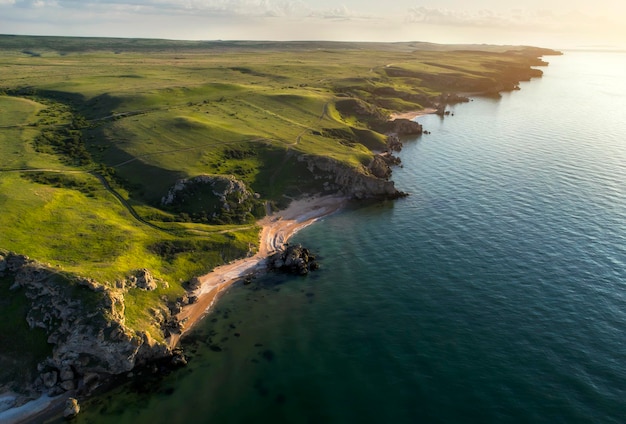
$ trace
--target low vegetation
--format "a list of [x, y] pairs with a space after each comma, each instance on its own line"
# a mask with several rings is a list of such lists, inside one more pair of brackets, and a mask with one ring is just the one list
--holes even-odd
[[[253, 221], [265, 213], [265, 204], [283, 207], [291, 196], [324, 190], [322, 185], [297, 159], [301, 155], [330, 157], [347, 168], [364, 169], [376, 152], [385, 149], [385, 124], [391, 112], [415, 110], [438, 105], [448, 92], [474, 92], [490, 95], [515, 88], [518, 81], [542, 74], [530, 67], [543, 64], [538, 57], [551, 51], [532, 48], [443, 46], [420, 43], [377, 44], [335, 43], [181, 42], [177, 41], [0, 36], [0, 248], [27, 255], [72, 275], [92, 277], [110, 288], [135, 270], [145, 268], [170, 285], [151, 292], [129, 291], [126, 297], [127, 325], [138, 330], [150, 326], [149, 308], [182, 295], [184, 282], [225, 262], [254, 252], [258, 244], [258, 230]], [[252, 195], [224, 206], [206, 186], [193, 185], [168, 205], [162, 199], [181, 180], [203, 175], [228, 177], [244, 184]], [[19, 313], [25, 306], [9, 297], [0, 305], [2, 317]], [[40, 343], [25, 339], [20, 345], [33, 344], [34, 359], [42, 351]], [[0, 340], [10, 331], [1, 327]]]

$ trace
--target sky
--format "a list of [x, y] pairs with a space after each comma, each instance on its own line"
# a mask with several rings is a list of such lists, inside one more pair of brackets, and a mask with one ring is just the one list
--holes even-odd
[[560, 49], [575, 48], [626, 48], [626, 0], [527, 0], [521, 1], [499, 0], [375, 0], [66, 0], [0, 0], [0, 34], [59, 35], [183, 39], [192, 40], [326, 40], [349, 41], [423, 41], [439, 43], [477, 43], [530, 45]]

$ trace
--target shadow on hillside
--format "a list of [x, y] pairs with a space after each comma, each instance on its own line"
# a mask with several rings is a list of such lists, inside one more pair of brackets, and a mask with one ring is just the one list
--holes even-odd
[[[116, 175], [124, 181], [123, 185], [129, 192], [131, 199], [139, 203], [143, 203], [158, 207], [160, 206], [161, 199], [175, 183], [179, 179], [187, 177], [183, 172], [170, 170], [147, 163], [139, 157], [135, 157], [113, 143], [107, 143], [105, 152], [99, 153], [97, 162], [114, 169]], [[101, 131], [97, 131], [95, 137], [99, 139], [100, 144], [106, 141], [106, 136]]]

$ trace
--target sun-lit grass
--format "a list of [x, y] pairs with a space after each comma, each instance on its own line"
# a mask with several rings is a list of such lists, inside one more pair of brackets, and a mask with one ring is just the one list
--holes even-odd
[[[283, 207], [287, 197], [321, 190], [322, 179], [317, 181], [298, 158], [303, 155], [333, 158], [344, 165], [360, 171], [385, 144], [385, 135], [376, 131], [375, 124], [391, 112], [421, 109], [444, 91], [482, 91], [512, 85], [536, 60], [541, 51], [503, 53], [511, 47], [458, 48], [416, 43], [378, 44], [347, 43], [183, 42], [156, 40], [88, 39], [0, 36], [0, 94], [0, 134], [0, 247], [21, 253], [75, 275], [89, 276], [111, 285], [140, 268], [149, 268], [157, 278], [169, 282], [150, 293], [134, 289], [126, 293], [127, 324], [133, 329], [147, 329], [158, 339], [151, 310], [163, 307], [161, 296], [172, 299], [184, 292], [181, 283], [226, 262], [257, 250], [259, 230], [254, 224], [218, 225], [186, 222], [159, 202], [177, 180], [204, 174], [233, 176], [245, 183], [264, 200]], [[138, 220], [90, 171], [105, 172], [115, 189], [144, 221]], [[80, 151], [65, 149], [65, 129], [72, 137], [80, 135]], [[371, 117], [345, 106], [346, 99], [371, 110]], [[37, 144], [38, 137], [47, 130], [58, 144]], [[41, 175], [14, 172], [24, 168], [41, 170]], [[189, 203], [197, 207], [201, 198]]]
[[[0, 245], [9, 250], [25, 253], [44, 262], [48, 262], [70, 272], [110, 282], [126, 277], [130, 271], [146, 267], [154, 271], [157, 276], [174, 283], [179, 283], [201, 273], [207, 272], [224, 261], [232, 259], [246, 252], [248, 248], [248, 241], [233, 244], [227, 233], [218, 232], [216, 227], [209, 227], [195, 236], [204, 249], [186, 253], [184, 260], [177, 256], [169, 261], [149, 250], [149, 246], [160, 241], [181, 239], [172, 228], [172, 233], [150, 228], [135, 221], [124, 207], [109, 193], [100, 187], [92, 198], [76, 190], [50, 186], [26, 181], [17, 173], [0, 174], [0, 209], [11, 212], [0, 214], [0, 224], [4, 230], [0, 233]], [[258, 232], [245, 226], [244, 234], [250, 231], [255, 235], [249, 242], [258, 243]], [[187, 238], [187, 228], [178, 227], [184, 230], [177, 233]], [[229, 226], [226, 230], [238, 231], [238, 226]], [[94, 178], [85, 174], [84, 178]], [[199, 229], [204, 226], [195, 224]]]

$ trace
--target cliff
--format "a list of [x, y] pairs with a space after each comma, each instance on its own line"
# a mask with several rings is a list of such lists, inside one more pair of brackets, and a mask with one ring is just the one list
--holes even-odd
[[[315, 179], [324, 179], [324, 189], [328, 191], [338, 191], [354, 199], [391, 199], [401, 197], [406, 194], [396, 189], [394, 182], [384, 178], [380, 178], [372, 173], [372, 169], [380, 169], [381, 163], [376, 159], [373, 160], [370, 167], [359, 166], [358, 168], [353, 168], [330, 157], [325, 157], [306, 155], [302, 155], [298, 157], [298, 161], [305, 163], [308, 170], [315, 175]], [[388, 170], [387, 177], [391, 174]]]
[[[92, 280], [80, 278], [73, 279], [27, 257], [0, 250], [0, 277], [12, 277], [11, 291], [26, 297], [31, 304], [25, 319], [31, 329], [40, 328], [45, 331], [48, 343], [52, 345], [52, 354], [37, 366], [39, 375], [29, 389], [54, 395], [78, 389], [88, 392], [93, 385], [97, 384], [100, 376], [118, 374], [129, 371], [137, 365], [156, 359], [170, 356], [171, 352], [165, 343], [156, 341], [147, 331], [134, 331], [125, 324], [124, 290], [106, 287]], [[151, 280], [143, 276], [132, 289], [141, 290], [142, 281]]]
[[[56, 264], [52, 267], [0, 249], [0, 281], [7, 297], [20, 298], [19, 308], [6, 307], [3, 317], [19, 317], [20, 328], [5, 320], [2, 343], [26, 331], [26, 325], [44, 335], [42, 352], [28, 362], [35, 370], [19, 381], [34, 381], [33, 390], [52, 393], [77, 390], [89, 391], [102, 375], [120, 374], [153, 359], [170, 357], [168, 338], [184, 324], [173, 318], [184, 305], [196, 299], [182, 292], [196, 284], [193, 276], [250, 253], [258, 240], [254, 219], [265, 215], [267, 206], [304, 192], [339, 192], [356, 199], [388, 199], [405, 195], [393, 185], [391, 168], [400, 162], [391, 152], [400, 151], [402, 135], [420, 135], [423, 127], [409, 120], [388, 121], [390, 112], [439, 107], [468, 99], [455, 93], [475, 92], [495, 96], [499, 90], [515, 89], [519, 82], [542, 74], [530, 67], [544, 65], [535, 56], [550, 53], [544, 50], [502, 52], [500, 47], [481, 51], [439, 53], [406, 45], [331, 44], [321, 49], [319, 43], [273, 44], [242, 42], [187, 46], [189, 64], [183, 82], [180, 77], [180, 44], [154, 40], [138, 46], [135, 40], [33, 38], [0, 37], [7, 66], [0, 67], [6, 104], [5, 131], [14, 131], [0, 160], [0, 196], [3, 212], [1, 247]], [[16, 343], [15, 349], [0, 351], [0, 369], [19, 369], [12, 357], [30, 353], [30, 345]], [[43, 66], [23, 67], [23, 53], [49, 48], [35, 60]], [[81, 277], [60, 270], [86, 275], [100, 269], [112, 283]], [[89, 52], [90, 69], [70, 65], [86, 59], [73, 53], [77, 49]], [[143, 53], [125, 56], [124, 70], [118, 69], [118, 54], [127, 49]], [[105, 83], [99, 77], [103, 69], [120, 78]], [[153, 278], [147, 267], [173, 284], [167, 291], [165, 282]], [[25, 71], [19, 80], [11, 77], [16, 65]], [[17, 164], [42, 164], [40, 168], [16, 168]], [[196, 60], [210, 53], [211, 63]], [[76, 80], [100, 82], [76, 86]], [[251, 63], [249, 52], [262, 59]], [[15, 376], [5, 372], [3, 384]], [[217, 224], [230, 224], [222, 229], [212, 228]]]

